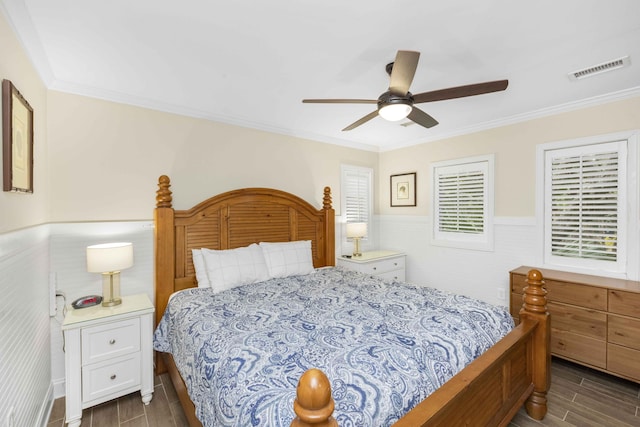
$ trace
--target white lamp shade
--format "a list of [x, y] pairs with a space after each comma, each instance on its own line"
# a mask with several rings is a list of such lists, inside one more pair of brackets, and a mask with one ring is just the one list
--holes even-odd
[[87, 271], [97, 273], [116, 272], [133, 266], [133, 248], [132, 243], [118, 242], [120, 243], [111, 243], [88, 246], [86, 250], [87, 262]]
[[367, 236], [367, 223], [346, 223], [346, 233], [348, 238], [352, 238], [357, 237], [359, 238]]
[[385, 119], [389, 121], [397, 121], [401, 120], [405, 118], [410, 114], [412, 110], [412, 106], [407, 104], [400, 103], [396, 104], [392, 104], [384, 106], [379, 109], [379, 115]]

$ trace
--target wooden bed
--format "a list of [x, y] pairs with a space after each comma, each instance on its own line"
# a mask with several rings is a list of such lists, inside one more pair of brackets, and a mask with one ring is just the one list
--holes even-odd
[[[222, 250], [246, 246], [252, 243], [312, 240], [313, 267], [335, 266], [335, 213], [331, 205], [330, 189], [325, 186], [322, 209], [318, 209], [296, 196], [279, 190], [260, 188], [234, 190], [210, 198], [187, 210], [173, 210], [169, 178], [163, 175], [159, 178], [155, 214], [155, 277], [156, 321], [160, 321], [172, 292], [196, 286], [191, 250], [205, 248]], [[532, 270], [528, 275], [519, 325], [505, 337], [423, 401], [396, 423], [397, 427], [460, 425], [475, 426], [506, 426], [523, 404], [531, 418], [542, 419], [547, 411], [546, 394], [550, 384], [549, 315], [546, 309], [546, 292], [540, 271]], [[310, 370], [300, 378], [294, 410], [298, 416], [292, 426], [327, 426], [336, 425], [331, 416], [333, 406], [328, 379], [319, 370]], [[169, 372], [190, 425], [201, 427], [183, 381], [170, 355], [162, 352], [157, 359], [157, 373]]]

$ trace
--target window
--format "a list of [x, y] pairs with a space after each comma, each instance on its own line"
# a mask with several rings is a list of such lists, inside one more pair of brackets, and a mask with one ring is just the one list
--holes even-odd
[[637, 143], [635, 139], [618, 135], [606, 135], [594, 138], [546, 144], [539, 147], [538, 161], [543, 163], [542, 214], [543, 234], [543, 254], [544, 264], [555, 267], [565, 267], [587, 272], [594, 270], [624, 277], [631, 271], [637, 271], [637, 261], [628, 265], [632, 253], [637, 254], [638, 227], [633, 220], [636, 216], [637, 186], [634, 181], [636, 166]]
[[367, 223], [368, 236], [372, 234], [373, 192], [372, 184], [373, 180], [373, 169], [364, 167], [345, 165], [341, 165], [341, 202], [343, 219], [345, 223], [356, 222], [362, 222]]
[[493, 183], [494, 155], [476, 157], [443, 162], [433, 163], [431, 167], [433, 190], [433, 224], [432, 241], [433, 245], [449, 246], [468, 249], [493, 250]]

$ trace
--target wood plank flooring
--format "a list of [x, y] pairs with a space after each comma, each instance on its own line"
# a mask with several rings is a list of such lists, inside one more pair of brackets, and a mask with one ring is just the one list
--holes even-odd
[[539, 422], [528, 417], [522, 408], [514, 418], [508, 427], [553, 426], [578, 426], [582, 427], [597, 426], [601, 427], [634, 426], [640, 426], [640, 384], [625, 380], [560, 359], [553, 358], [552, 365], [552, 378], [550, 390], [548, 396], [548, 412], [544, 420]]
[[[523, 408], [514, 418], [508, 427], [552, 426], [557, 427], [580, 426], [616, 427], [631, 426], [640, 426], [640, 385], [555, 358], [552, 363], [552, 385], [548, 396], [549, 402], [549, 412], [542, 422], [530, 419]], [[85, 410], [83, 414], [82, 427], [187, 427], [187, 423], [170, 380], [165, 374], [156, 378], [154, 397], [149, 406], [142, 405], [139, 393], [134, 393], [113, 401]], [[55, 400], [48, 427], [62, 427], [64, 420], [64, 398]]]

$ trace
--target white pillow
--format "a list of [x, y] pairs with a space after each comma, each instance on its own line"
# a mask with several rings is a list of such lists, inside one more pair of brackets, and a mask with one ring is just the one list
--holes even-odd
[[219, 250], [201, 249], [207, 274], [212, 289], [217, 292], [233, 288], [237, 286], [267, 280], [269, 276], [262, 249], [256, 244], [229, 250]]
[[269, 276], [273, 278], [297, 275], [308, 274], [314, 271], [312, 257], [310, 239], [304, 241], [282, 242], [277, 243], [263, 242], [259, 244], [262, 249], [268, 270]]
[[207, 274], [203, 256], [200, 249], [192, 249], [192, 255], [196, 278], [198, 287], [203, 288], [211, 287]]

